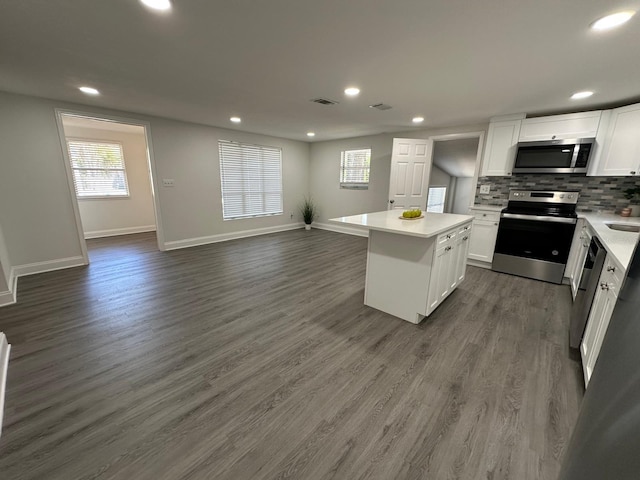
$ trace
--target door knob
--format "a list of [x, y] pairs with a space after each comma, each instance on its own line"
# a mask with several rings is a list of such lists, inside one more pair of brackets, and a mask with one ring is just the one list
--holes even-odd
[[388, 201], [391, 203], [389, 204], [392, 204], [396, 201], [392, 199]]

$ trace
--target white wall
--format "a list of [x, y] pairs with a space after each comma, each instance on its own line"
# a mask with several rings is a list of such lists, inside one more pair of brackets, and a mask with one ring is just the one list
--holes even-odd
[[453, 205], [452, 203], [451, 213], [460, 214], [468, 214], [469, 208], [473, 202], [472, 197], [472, 186], [474, 179], [473, 177], [456, 177], [456, 187], [454, 192]]
[[[176, 247], [219, 239], [219, 235], [255, 229], [282, 229], [302, 220], [297, 213], [297, 207], [309, 190], [309, 147], [307, 143], [245, 133], [153, 117], [0, 92], [0, 224], [3, 229], [10, 261], [13, 266], [38, 262], [55, 262], [63, 258], [80, 256], [82, 252], [76, 228], [71, 192], [68, 186], [61, 144], [55, 118], [55, 107], [95, 115], [113, 115], [150, 123], [150, 141], [154, 152], [157, 171], [155, 188], [161, 208], [160, 213], [166, 241], [173, 242], [169, 247]], [[217, 139], [235, 140], [281, 147], [283, 151], [284, 215], [229, 221], [222, 220], [218, 149]], [[162, 178], [175, 178], [175, 187], [160, 187]]]
[[[128, 198], [88, 199], [79, 198], [79, 205], [83, 228], [86, 238], [140, 231], [149, 231], [155, 229], [155, 218], [152, 193], [147, 158], [147, 147], [143, 129], [138, 133], [131, 133], [106, 129], [86, 128], [75, 126], [64, 125], [65, 135], [69, 138], [118, 142], [122, 144], [130, 196]], [[101, 122], [108, 127], [108, 122]]]
[[[385, 210], [388, 204], [389, 181], [393, 138], [413, 138], [424, 139], [431, 136], [475, 132], [487, 132], [488, 124], [481, 124], [461, 127], [421, 130], [346, 139], [312, 143], [310, 154], [310, 193], [320, 208], [319, 223], [326, 223], [327, 219], [341, 216]], [[343, 149], [371, 147], [372, 151], [370, 183], [368, 190], [348, 190], [339, 188], [340, 153]]]

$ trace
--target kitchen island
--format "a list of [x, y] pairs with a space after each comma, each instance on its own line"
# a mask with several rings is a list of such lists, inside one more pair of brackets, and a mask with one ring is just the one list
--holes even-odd
[[462, 281], [465, 276], [469, 241], [473, 217], [468, 215], [425, 213], [422, 219], [402, 219], [400, 210], [385, 211], [335, 218], [329, 221], [344, 225], [364, 227], [369, 230], [364, 304], [415, 324], [419, 323], [436, 309]]

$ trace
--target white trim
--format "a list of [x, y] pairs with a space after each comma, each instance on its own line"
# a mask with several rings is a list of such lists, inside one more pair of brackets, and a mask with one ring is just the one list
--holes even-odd
[[164, 250], [172, 250], [214, 243], [243, 238], [292, 230], [298, 229], [303, 227], [304, 223], [294, 223], [285, 225], [233, 232], [209, 236], [192, 238], [174, 241], [164, 242]]
[[7, 280], [8, 286], [8, 290], [6, 291], [0, 292], [0, 307], [9, 305], [17, 303], [17, 277], [15, 274], [14, 268], [10, 269], [9, 279]]
[[467, 258], [467, 265], [473, 266], [477, 267], [491, 270], [492, 268], [492, 263], [485, 262]]
[[38, 262], [14, 266], [12, 271], [16, 277], [20, 277], [53, 271], [80, 266], [83, 266], [88, 264], [82, 256], [76, 256], [74, 257], [70, 257], [42, 262]]
[[340, 233], [358, 236], [363, 237], [369, 237], [369, 229], [362, 229], [351, 227], [347, 227], [339, 225], [328, 224], [313, 222], [312, 226], [319, 229], [324, 230]]
[[132, 234], [156, 231], [156, 225], [147, 225], [145, 226], [131, 227], [127, 227], [114, 229], [94, 231], [84, 233], [84, 238], [87, 239], [99, 238], [116, 236]]
[[6, 386], [8, 367], [11, 345], [9, 344], [5, 334], [0, 332], [0, 436], [2, 430], [4, 406], [4, 402], [6, 391]]

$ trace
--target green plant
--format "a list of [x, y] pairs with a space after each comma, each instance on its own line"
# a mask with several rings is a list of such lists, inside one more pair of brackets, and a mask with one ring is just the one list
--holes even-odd
[[625, 198], [633, 202], [636, 201], [640, 200], [640, 187], [632, 187], [634, 188], [629, 188], [625, 190], [624, 190], [623, 194]]
[[305, 197], [303, 202], [300, 208], [300, 212], [306, 225], [310, 225], [317, 217], [317, 208], [313, 202], [311, 198]]

